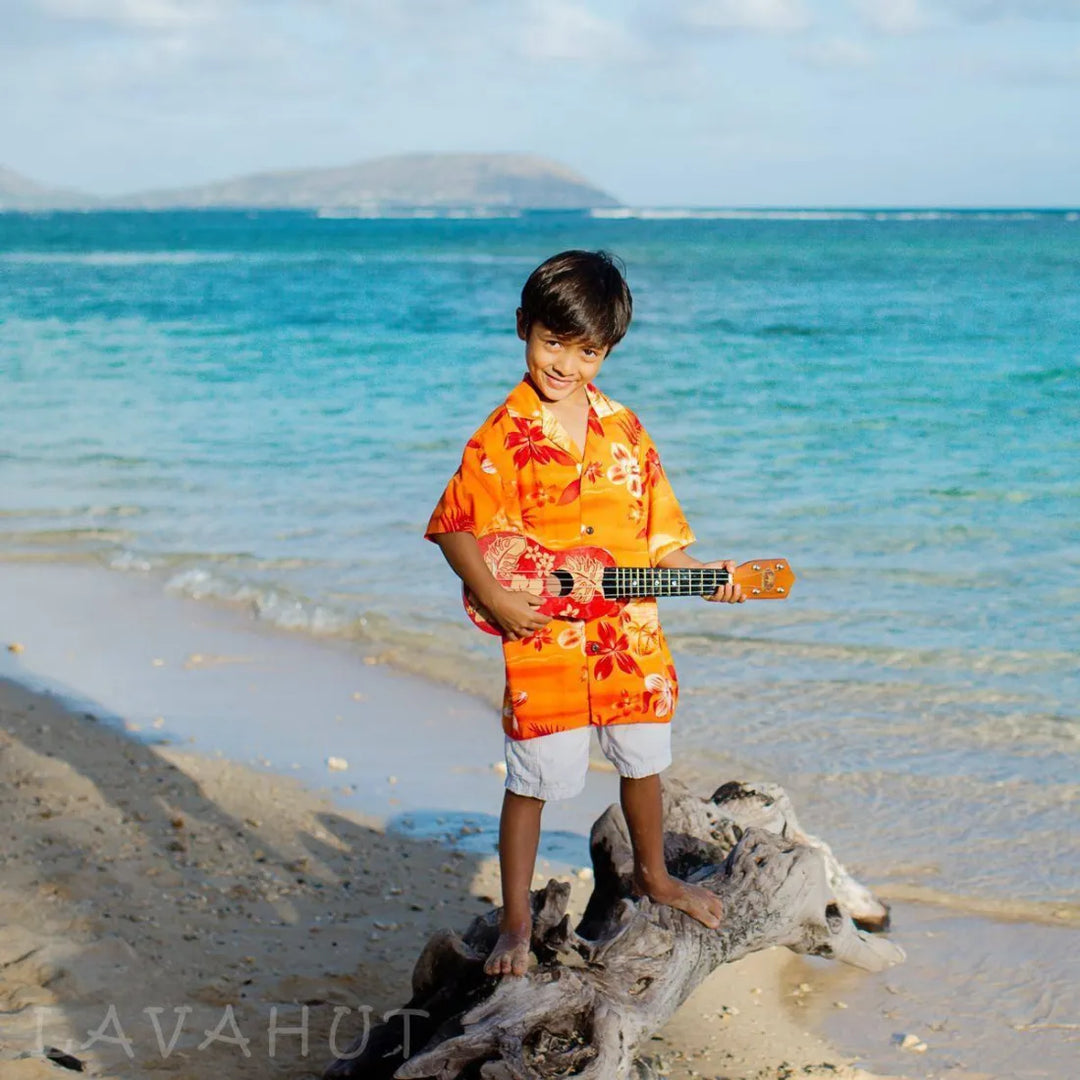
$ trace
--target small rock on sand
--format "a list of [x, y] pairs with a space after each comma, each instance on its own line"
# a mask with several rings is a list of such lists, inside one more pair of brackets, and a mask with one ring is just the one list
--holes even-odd
[[83, 1072], [85, 1068], [85, 1064], [82, 1060], [59, 1049], [54, 1047], [49, 1047], [45, 1052], [46, 1059], [59, 1066], [70, 1071]]
[[912, 1033], [895, 1033], [892, 1038], [892, 1042], [901, 1049], [908, 1050], [914, 1052], [924, 1052], [928, 1049], [927, 1044], [916, 1035]]
[[348, 769], [348, 763], [346, 759], [339, 757], [331, 756], [326, 759], [327, 768], [333, 771], [343, 771]]

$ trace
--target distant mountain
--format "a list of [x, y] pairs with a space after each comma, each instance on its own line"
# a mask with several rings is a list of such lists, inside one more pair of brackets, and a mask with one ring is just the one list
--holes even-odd
[[202, 185], [145, 191], [122, 196], [100, 197], [65, 189], [46, 187], [0, 166], [0, 210], [76, 209], [305, 208], [333, 211], [372, 213], [413, 209], [443, 211], [458, 209], [574, 209], [619, 207], [619, 201], [565, 166], [536, 156], [509, 154], [414, 154], [380, 158], [341, 167], [292, 170], [254, 174]]
[[101, 201], [96, 197], [68, 189], [52, 188], [41, 185], [14, 171], [0, 165], [0, 210], [81, 209], [100, 205]]
[[534, 156], [507, 154], [415, 154], [381, 158], [342, 167], [293, 170], [255, 174], [205, 185], [143, 192], [108, 200], [110, 205], [134, 208], [316, 208], [324, 210], [382, 211], [404, 209], [450, 210], [456, 208], [514, 209], [570, 209], [619, 206], [618, 200], [562, 165]]

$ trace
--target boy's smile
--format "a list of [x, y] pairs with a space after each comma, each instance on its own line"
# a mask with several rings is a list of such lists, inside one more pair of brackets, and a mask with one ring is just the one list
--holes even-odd
[[586, 387], [597, 375], [609, 349], [582, 340], [556, 335], [541, 323], [535, 321], [526, 334], [519, 310], [518, 317], [518, 335], [526, 344], [526, 362], [529, 376], [541, 399], [547, 403], [585, 404], [587, 400]]

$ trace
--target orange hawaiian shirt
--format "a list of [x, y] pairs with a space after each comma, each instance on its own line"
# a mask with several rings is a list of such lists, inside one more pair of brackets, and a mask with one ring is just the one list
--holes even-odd
[[[670, 486], [651, 438], [633, 412], [588, 385], [590, 408], [585, 446], [579, 449], [527, 380], [522, 380], [468, 441], [459, 469], [448, 484], [427, 525], [426, 538], [442, 532], [469, 531], [479, 538], [493, 532], [516, 531], [555, 551], [586, 545], [606, 548], [620, 566], [656, 565], [666, 554], [691, 544], [695, 539]], [[584, 621], [553, 620], [531, 637], [518, 641], [503, 640], [506, 675], [502, 726], [510, 738], [523, 739], [593, 725], [671, 721], [679, 690], [673, 661], [659, 622], [655, 598], [628, 601], [617, 613]]]

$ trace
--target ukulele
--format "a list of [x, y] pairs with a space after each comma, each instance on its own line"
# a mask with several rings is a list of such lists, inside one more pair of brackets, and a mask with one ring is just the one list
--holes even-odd
[[[629, 599], [649, 597], [708, 596], [734, 578], [748, 599], [785, 599], [796, 578], [786, 559], [759, 559], [739, 565], [733, 573], [715, 568], [664, 568], [645, 566], [617, 566], [609, 551], [589, 545], [555, 552], [524, 535], [498, 531], [478, 539], [484, 561], [499, 584], [510, 591], [526, 591], [545, 599], [537, 610], [548, 617], [569, 620], [586, 620], [616, 613]], [[479, 629], [500, 636], [502, 632], [482, 606], [477, 603], [467, 587], [462, 593], [466, 614]]]

